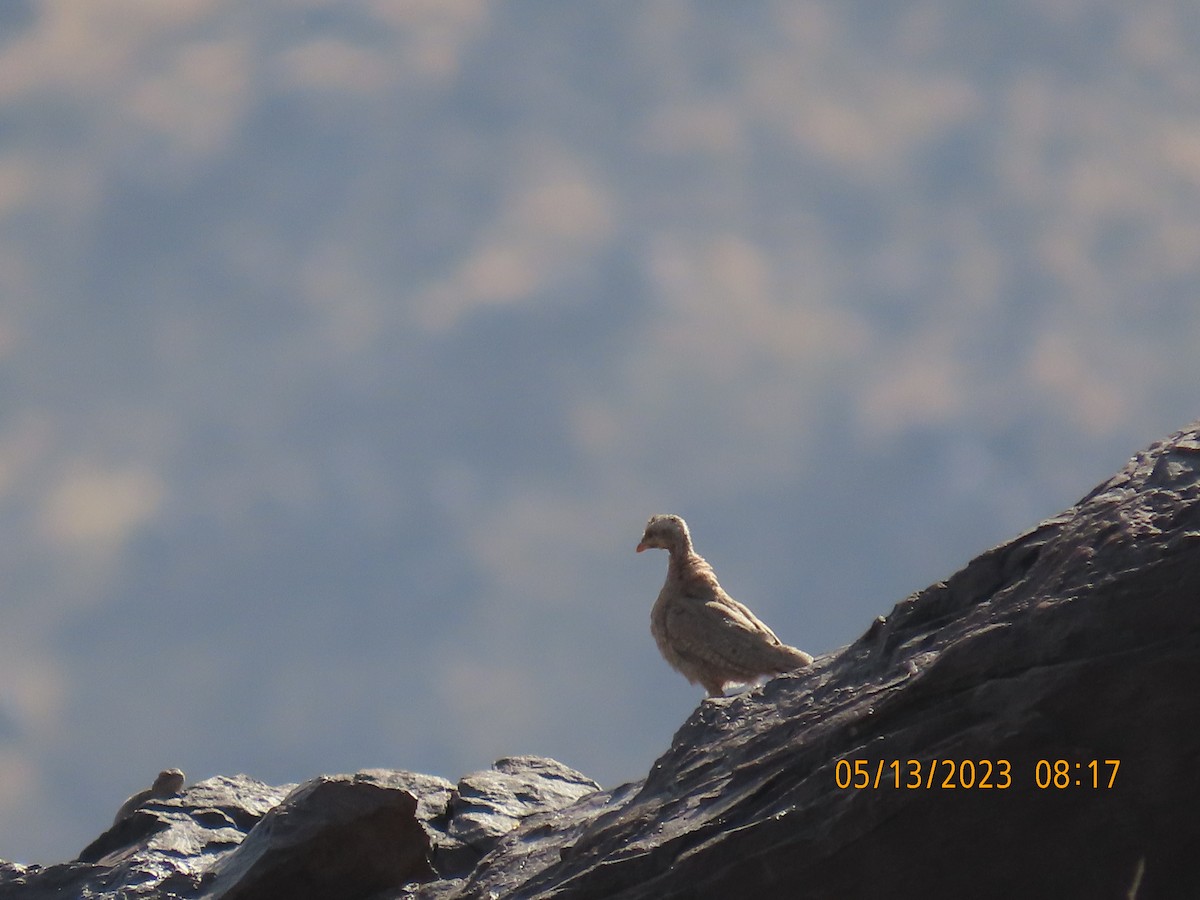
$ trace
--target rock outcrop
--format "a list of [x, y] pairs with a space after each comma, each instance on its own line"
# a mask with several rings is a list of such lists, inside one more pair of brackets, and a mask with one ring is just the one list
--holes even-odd
[[279, 898], [363, 898], [430, 881], [445, 886], [467, 876], [486, 853], [528, 816], [565, 806], [600, 789], [595, 782], [553, 760], [525, 756], [500, 759], [492, 769], [465, 776], [457, 785], [435, 776], [393, 770], [368, 770], [351, 775], [321, 776], [297, 786], [272, 787], [243, 775], [205, 779], [170, 799], [152, 800], [99, 836], [72, 862], [46, 867], [18, 865], [0, 861], [0, 898], [209, 898], [227, 900]]
[[1200, 832], [1200, 739], [1195, 688], [1200, 682], [1200, 423], [1138, 454], [1123, 470], [1064, 513], [976, 559], [955, 575], [901, 602], [852, 645], [745, 694], [702, 702], [643, 781], [606, 791], [554, 761], [519, 757], [453, 784], [427, 776], [381, 771], [318, 779], [289, 791], [240, 778], [203, 781], [176, 798], [150, 802], [91, 845], [76, 862], [42, 868], [0, 863], [0, 897], [345, 898], [451, 900], [482, 898], [887, 897], [1070, 897], [1171, 898], [1195, 895], [1200, 879], [1192, 859]]

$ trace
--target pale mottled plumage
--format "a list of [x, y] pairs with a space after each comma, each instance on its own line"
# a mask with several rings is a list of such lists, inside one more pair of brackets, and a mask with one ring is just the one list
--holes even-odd
[[677, 515], [656, 515], [650, 518], [637, 551], [655, 547], [669, 551], [668, 575], [651, 613], [651, 631], [664, 658], [691, 682], [701, 684], [711, 696], [721, 696], [727, 683], [752, 681], [764, 675], [773, 675], [810, 665], [812, 656], [784, 643], [745, 606], [732, 598], [721, 588], [710, 565], [694, 552], [686, 523]]
[[151, 787], [135, 794], [126, 800], [119, 809], [113, 821], [113, 826], [118, 824], [151, 799], [162, 799], [174, 796], [180, 793], [185, 781], [185, 775], [180, 769], [172, 768], [160, 772]]

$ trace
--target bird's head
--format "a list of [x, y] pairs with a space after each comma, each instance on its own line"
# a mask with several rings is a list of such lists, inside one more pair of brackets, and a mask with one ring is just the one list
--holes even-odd
[[636, 549], [637, 553], [653, 547], [673, 551], [690, 547], [690, 537], [686, 523], [680, 516], [668, 514], [659, 514], [651, 517], [647, 524], [642, 538]]

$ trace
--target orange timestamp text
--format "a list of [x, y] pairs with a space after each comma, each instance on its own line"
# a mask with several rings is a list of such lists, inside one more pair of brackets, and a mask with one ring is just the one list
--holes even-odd
[[[1007, 759], [970, 759], [894, 760], [840, 759], [834, 765], [834, 777], [837, 788], [861, 790], [886, 788], [916, 790], [1006, 790], [1014, 786], [1013, 763]], [[1113, 788], [1121, 761], [1116, 759], [1092, 760], [1040, 759], [1033, 766], [1033, 782], [1038, 789], [1064, 789], [1072, 787]]]
[[915, 759], [893, 760], [839, 759], [835, 765], [835, 784], [840, 789], [892, 788], [901, 789], [1006, 789], [1012, 786], [1012, 764], [1008, 759], [988, 760]]

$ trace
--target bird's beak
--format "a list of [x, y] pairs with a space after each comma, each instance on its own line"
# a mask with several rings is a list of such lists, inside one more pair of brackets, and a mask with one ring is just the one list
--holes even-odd
[[643, 541], [637, 545], [636, 550], [639, 553], [647, 549], [647, 544]]

